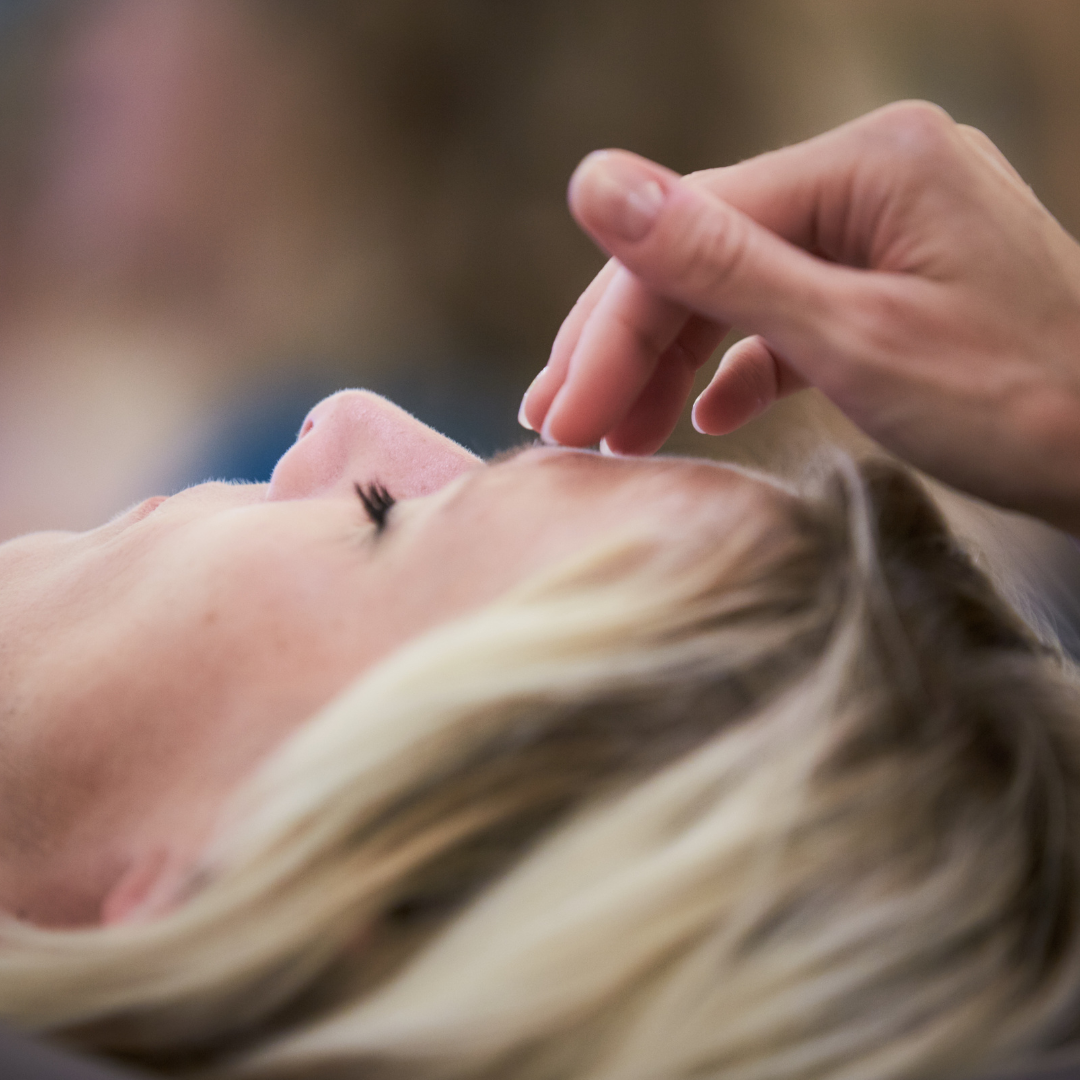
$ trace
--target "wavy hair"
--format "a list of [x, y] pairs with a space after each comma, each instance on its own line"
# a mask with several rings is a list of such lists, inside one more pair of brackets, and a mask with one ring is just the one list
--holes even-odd
[[1080, 1016], [1080, 731], [1074, 670], [1015, 615], [954, 540], [919, 484], [893, 465], [838, 461], [795, 494], [781, 492], [722, 536], [691, 528], [683, 544], [617, 537], [396, 652], [296, 733], [239, 795], [184, 904], [151, 923], [68, 932], [0, 924], [0, 1012], [20, 1025], [172, 1073], [234, 1077], [377, 1077], [486, 1080], [748, 1080], [946, 1076], [1064, 1042]]

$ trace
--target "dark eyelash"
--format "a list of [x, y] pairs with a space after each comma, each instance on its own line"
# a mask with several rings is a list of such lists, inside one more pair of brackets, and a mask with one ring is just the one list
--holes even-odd
[[376, 526], [376, 533], [381, 533], [385, 528], [389, 511], [395, 505], [396, 501], [383, 485], [376, 481], [364, 486], [359, 483], [354, 484], [356, 493], [360, 500], [369, 519]]

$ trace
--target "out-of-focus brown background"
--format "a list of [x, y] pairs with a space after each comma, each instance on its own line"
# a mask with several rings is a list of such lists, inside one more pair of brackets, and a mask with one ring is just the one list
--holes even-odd
[[[482, 453], [519, 441], [516, 405], [570, 305], [602, 262], [564, 210], [564, 186], [577, 160], [597, 146], [626, 146], [684, 171], [730, 162], [808, 136], [897, 98], [927, 97], [990, 134], [1066, 226], [1080, 232], [1080, 2], [1061, 0], [533, 0], [0, 0], [0, 538], [33, 528], [90, 526], [137, 499], [212, 475], [261, 480], [314, 399], [343, 384], [378, 388]], [[683, 427], [671, 443], [679, 450], [763, 461], [798, 452], [801, 431], [832, 430], [837, 421], [822, 404], [802, 394], [742, 436], [708, 443]]]

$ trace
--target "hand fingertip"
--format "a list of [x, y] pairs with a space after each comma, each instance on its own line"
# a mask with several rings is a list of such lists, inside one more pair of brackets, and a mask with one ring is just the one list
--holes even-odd
[[549, 409], [548, 415], [545, 419], [538, 434], [541, 441], [544, 445], [556, 447], [562, 445], [551, 433], [551, 414], [552, 410]]
[[704, 402], [706, 397], [707, 391], [703, 391], [694, 402], [691, 411], [691, 422], [693, 427], [696, 432], [703, 435], [707, 435], [711, 434], [702, 423], [701, 415], [704, 410]]
[[667, 191], [658, 167], [634, 155], [625, 152], [599, 151], [587, 156], [574, 172], [569, 188], [569, 200], [574, 214], [589, 228], [625, 242], [634, 243], [645, 239], [658, 218], [667, 196]]
[[[518, 413], [518, 423], [527, 430], [535, 432], [535, 426], [530, 420], [528, 415], [529, 409], [534, 393], [551, 370], [550, 362], [542, 368], [534, 377], [522, 398]], [[543, 397], [541, 396], [539, 404], [543, 408]], [[531, 410], [535, 414], [536, 408]], [[550, 412], [550, 400], [548, 404]]]
[[715, 415], [710, 417], [709, 413], [710, 405], [705, 391], [696, 402], [691, 413], [691, 422], [696, 432], [704, 436], [715, 437], [724, 435], [729, 433], [739, 425], [730, 423], [730, 416], [727, 421], [718, 419]]

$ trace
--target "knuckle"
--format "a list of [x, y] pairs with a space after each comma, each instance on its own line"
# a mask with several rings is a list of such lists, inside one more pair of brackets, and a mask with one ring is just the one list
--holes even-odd
[[722, 335], [716, 323], [710, 320], [694, 315], [690, 319], [675, 343], [679, 356], [685, 364], [695, 371], [711, 357], [719, 344]]
[[911, 311], [907, 304], [889, 291], [876, 289], [867, 291], [854, 302], [849, 305], [847, 323], [852, 338], [851, 347], [853, 354], [860, 355], [870, 364], [891, 363], [896, 357], [902, 357], [910, 347], [909, 325], [911, 321]]
[[649, 365], [668, 348], [671, 339], [663, 333], [665, 328], [655, 325], [651, 321], [638, 319], [622, 311], [615, 313], [615, 317], [621, 328], [621, 333], [633, 344], [633, 355], [644, 365]]
[[692, 296], [715, 296], [741, 278], [746, 264], [751, 236], [746, 224], [737, 214], [713, 215], [697, 214], [686, 225], [686, 234], [680, 247], [684, 251], [682, 270], [683, 285]]
[[695, 349], [692, 343], [682, 340], [676, 340], [665, 354], [665, 358], [669, 361], [672, 366], [692, 374], [705, 362], [706, 357], [700, 355], [700, 351]]
[[934, 162], [954, 150], [957, 125], [945, 110], [934, 104], [922, 101], [906, 101], [886, 108], [877, 114], [877, 134], [889, 155], [906, 163], [921, 163]]
[[766, 348], [756, 339], [743, 339], [747, 343], [733, 358], [731, 379], [745, 400], [752, 401], [761, 408], [776, 396], [777, 383], [773, 358]]
[[982, 129], [972, 125], [966, 124], [958, 124], [957, 127], [960, 132], [973, 139], [985, 145], [995, 146], [987, 134]]

